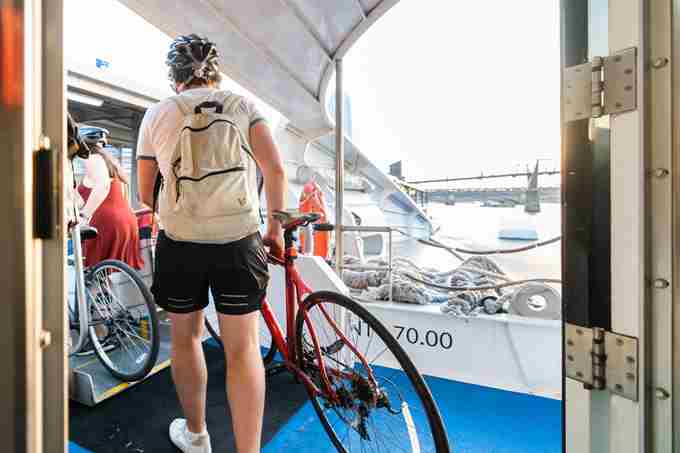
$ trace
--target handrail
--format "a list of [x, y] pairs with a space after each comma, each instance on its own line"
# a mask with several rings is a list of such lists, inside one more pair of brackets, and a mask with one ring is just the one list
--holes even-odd
[[[374, 265], [352, 264], [344, 264], [341, 257], [338, 264], [339, 270], [345, 269], [350, 270], [355, 270], [359, 269], [366, 270], [383, 270], [388, 271], [389, 277], [389, 301], [393, 302], [393, 238], [393, 232], [400, 231], [396, 228], [387, 226], [341, 226], [341, 232], [355, 232], [388, 233], [388, 266]], [[337, 232], [336, 234], [336, 243], [337, 241]]]

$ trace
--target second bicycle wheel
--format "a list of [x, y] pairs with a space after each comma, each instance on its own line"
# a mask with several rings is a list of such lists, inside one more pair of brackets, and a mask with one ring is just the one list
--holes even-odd
[[156, 362], [159, 350], [160, 340], [156, 308], [151, 294], [135, 270], [119, 260], [108, 260], [98, 263], [86, 272], [86, 294], [90, 308], [91, 318], [89, 332], [95, 352], [105, 367], [115, 376], [121, 380], [131, 382], [143, 379], [152, 369]]
[[[311, 294], [302, 304], [296, 320], [296, 342], [298, 366], [310, 376], [317, 387], [322, 390], [322, 395], [310, 395], [312, 403], [335, 448], [341, 453], [362, 452], [388, 453], [397, 452], [420, 453], [449, 453], [450, 449], [445, 429], [440, 414], [427, 385], [409, 357], [380, 321], [359, 304], [340, 294], [322, 291]], [[331, 398], [324, 390], [322, 369], [326, 371], [328, 381], [335, 396]]]

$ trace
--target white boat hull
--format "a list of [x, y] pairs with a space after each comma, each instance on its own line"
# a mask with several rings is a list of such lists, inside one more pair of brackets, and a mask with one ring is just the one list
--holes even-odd
[[483, 315], [472, 318], [456, 318], [443, 314], [436, 305], [415, 305], [376, 302], [363, 304], [366, 308], [387, 326], [414, 362], [420, 373], [468, 383], [552, 398], [561, 398], [561, 321], [524, 318], [512, 315]]
[[[382, 302], [362, 304], [383, 323], [399, 341], [422, 374], [505, 390], [557, 399], [561, 398], [562, 377], [561, 354], [561, 322], [557, 320], [532, 319], [511, 315], [482, 316], [462, 319], [443, 314], [437, 305], [416, 305]], [[347, 289], [327, 264], [318, 257], [300, 256], [297, 261], [298, 268], [304, 280], [315, 290], [331, 290], [347, 294]], [[271, 267], [272, 277], [268, 292], [268, 299], [279, 320], [285, 320], [283, 270], [279, 267]], [[360, 335], [360, 347], [362, 341], [370, 341], [370, 334], [364, 326], [352, 326]], [[368, 356], [372, 358], [372, 352], [378, 352], [381, 346], [374, 338]], [[269, 336], [264, 332], [261, 340], [265, 346], [269, 344]], [[394, 365], [381, 358], [375, 363], [386, 366]]]

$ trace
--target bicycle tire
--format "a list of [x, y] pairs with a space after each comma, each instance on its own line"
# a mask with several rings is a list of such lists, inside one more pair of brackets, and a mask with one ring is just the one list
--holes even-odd
[[[303, 336], [303, 330], [305, 326], [305, 318], [304, 313], [308, 312], [320, 303], [329, 304], [335, 304], [355, 315], [377, 334], [399, 363], [413, 386], [425, 410], [431, 432], [432, 449], [427, 451], [438, 453], [450, 453], [450, 447], [445, 427], [438, 408], [426, 383], [412, 361], [394, 337], [381, 322], [367, 310], [355, 301], [341, 294], [328, 291], [321, 291], [310, 294], [302, 303], [296, 319], [296, 353], [298, 367], [305, 372], [311, 368], [302, 348], [306, 340]], [[307, 388], [313, 406], [325, 430], [336, 449], [341, 453], [348, 453], [347, 449], [331, 424], [319, 398], [311, 394], [309, 388]], [[422, 451], [420, 447], [416, 448], [411, 443], [413, 451]], [[388, 447], [386, 451], [391, 451], [394, 447]], [[373, 447], [368, 451], [376, 451]]]
[[[206, 316], [204, 323], [207, 330], [212, 338], [218, 345], [222, 349], [224, 349], [223, 343], [220, 336], [218, 332]], [[266, 353], [263, 353], [262, 356], [263, 363], [265, 367], [272, 363], [277, 351], [275, 343], [272, 339]], [[264, 319], [261, 319], [261, 329], [264, 324]]]
[[[89, 329], [89, 335], [94, 347], [95, 352], [103, 365], [112, 375], [123, 381], [130, 382], [139, 381], [146, 377], [156, 364], [160, 346], [159, 325], [155, 302], [149, 290], [137, 272], [124, 262], [117, 260], [105, 260], [93, 266], [88, 274], [87, 286], [91, 283], [100, 270], [107, 268], [113, 269], [124, 274], [129, 277], [140, 292], [148, 312], [148, 323], [145, 327], [146, 334], [150, 333], [150, 349], [137, 369], [133, 371], [122, 371], [114, 366], [114, 358], [110, 357], [111, 350], [107, 351], [97, 335], [95, 326], [91, 325]], [[93, 304], [92, 297], [88, 291], [88, 303]], [[124, 308], [120, 310], [129, 313], [129, 308]]]

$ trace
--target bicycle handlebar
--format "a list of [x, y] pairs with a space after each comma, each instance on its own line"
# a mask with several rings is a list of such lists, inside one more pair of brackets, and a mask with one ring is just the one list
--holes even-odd
[[267, 259], [269, 263], [277, 265], [285, 265], [285, 261], [282, 259], [275, 256], [268, 252], [267, 253]]
[[326, 223], [322, 223], [320, 224], [314, 224], [313, 227], [315, 231], [326, 232], [334, 231], [335, 228], [333, 224]]

